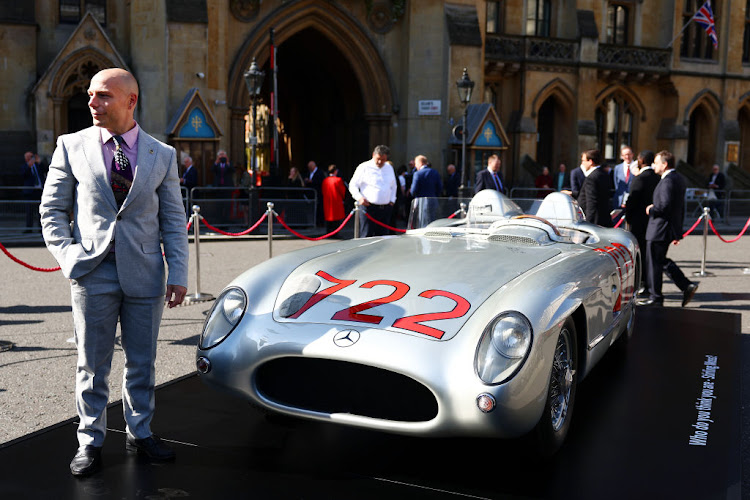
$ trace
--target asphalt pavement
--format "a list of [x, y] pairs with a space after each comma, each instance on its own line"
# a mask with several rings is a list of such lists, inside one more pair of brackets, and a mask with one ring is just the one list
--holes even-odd
[[[0, 352], [0, 445], [75, 416], [74, 395], [75, 347], [70, 340], [73, 334], [69, 285], [60, 272], [47, 273], [28, 270], [0, 253], [0, 341], [13, 344], [13, 348]], [[741, 333], [750, 334], [750, 275], [743, 272], [750, 264], [750, 234], [733, 243], [723, 243], [714, 235], [708, 237], [706, 269], [710, 276], [692, 278], [701, 284], [689, 308], [742, 314]], [[165, 311], [158, 343], [157, 384], [162, 384], [195, 371], [195, 348], [210, 303], [197, 303]], [[264, 237], [201, 239], [200, 246], [201, 292], [217, 295], [229, 281], [249, 268], [266, 260], [269, 254], [269, 244]], [[22, 241], [0, 240], [15, 257], [36, 267], [53, 267], [57, 265], [47, 250], [31, 235]], [[668, 252], [687, 275], [702, 269], [703, 237], [697, 234], [689, 236]], [[110, 377], [111, 401], [120, 400], [123, 361], [121, 349], [117, 347]], [[274, 256], [327, 241], [313, 242], [296, 239], [274, 239], [272, 248]], [[666, 297], [665, 307], [679, 307], [683, 296], [675, 286], [666, 279], [664, 289]], [[196, 266], [195, 245], [190, 243], [190, 293], [196, 293]]]

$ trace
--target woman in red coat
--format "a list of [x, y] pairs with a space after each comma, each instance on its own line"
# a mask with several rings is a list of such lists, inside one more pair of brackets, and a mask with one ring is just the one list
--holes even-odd
[[328, 177], [323, 180], [322, 188], [324, 215], [327, 232], [331, 232], [337, 228], [346, 215], [344, 205], [344, 199], [346, 192], [346, 187], [343, 179], [338, 176], [338, 169], [333, 164], [328, 167]]

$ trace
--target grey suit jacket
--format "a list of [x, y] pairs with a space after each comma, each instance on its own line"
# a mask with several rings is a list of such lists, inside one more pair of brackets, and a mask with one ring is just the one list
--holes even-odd
[[110, 243], [114, 240], [119, 281], [125, 294], [138, 297], [155, 297], [165, 293], [165, 267], [159, 239], [164, 243], [164, 252], [169, 269], [167, 283], [187, 287], [188, 248], [184, 209], [181, 197], [175, 150], [140, 130], [134, 181], [122, 207], [118, 209], [108, 178], [108, 169], [102, 153], [101, 132], [98, 127], [91, 127], [72, 134], [60, 136], [50, 164], [40, 206], [42, 231], [46, 245], [58, 262], [65, 276], [75, 279], [93, 270], [107, 255]]

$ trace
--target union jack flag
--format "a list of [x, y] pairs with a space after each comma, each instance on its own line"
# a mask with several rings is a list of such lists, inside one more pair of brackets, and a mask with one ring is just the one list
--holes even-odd
[[712, 9], [710, 0], [706, 0], [706, 2], [698, 9], [693, 18], [698, 24], [702, 26], [711, 40], [715, 49], [718, 48], [718, 41]]

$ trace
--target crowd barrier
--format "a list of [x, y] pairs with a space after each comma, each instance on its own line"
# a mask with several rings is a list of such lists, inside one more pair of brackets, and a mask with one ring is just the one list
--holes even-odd
[[[201, 292], [200, 273], [200, 227], [201, 223], [213, 231], [226, 236], [236, 237], [250, 234], [258, 228], [263, 222], [267, 222], [268, 258], [272, 258], [273, 254], [272, 250], [274, 217], [283, 228], [296, 237], [311, 241], [317, 241], [329, 238], [343, 230], [352, 218], [354, 219], [354, 237], [358, 239], [359, 229], [359, 214], [361, 209], [357, 204], [335, 230], [321, 236], [313, 237], [302, 234], [292, 228], [285, 219], [284, 215], [277, 213], [274, 202], [266, 202], [266, 210], [253, 225], [240, 232], [231, 232], [225, 231], [211, 224], [202, 213], [202, 208], [198, 205], [192, 205], [193, 212], [186, 226], [188, 233], [192, 228], [194, 232], [195, 258], [196, 262], [196, 292], [186, 297], [186, 303], [201, 302], [214, 299], [213, 295]], [[709, 227], [723, 243], [733, 243], [739, 241], [750, 226], [750, 216], [746, 222], [742, 230], [735, 238], [725, 239], [716, 229], [711, 218], [711, 211], [710, 207], [704, 207], [703, 212], [694, 223], [682, 236], [686, 237], [691, 233], [703, 222], [703, 253], [701, 261], [701, 270], [693, 273], [697, 276], [711, 276], [706, 270], [707, 240]], [[4, 245], [0, 242], [0, 250], [13, 261], [31, 270], [39, 272], [54, 272], [60, 270], [60, 267], [48, 268], [36, 267], [25, 262], [10, 253]], [[378, 221], [363, 211], [364, 216], [374, 223], [394, 232], [404, 233], [407, 229], [396, 228]], [[460, 214], [466, 215], [466, 203], [461, 203], [459, 208], [448, 217], [453, 218]], [[620, 219], [615, 227], [621, 226], [624, 219]]]

